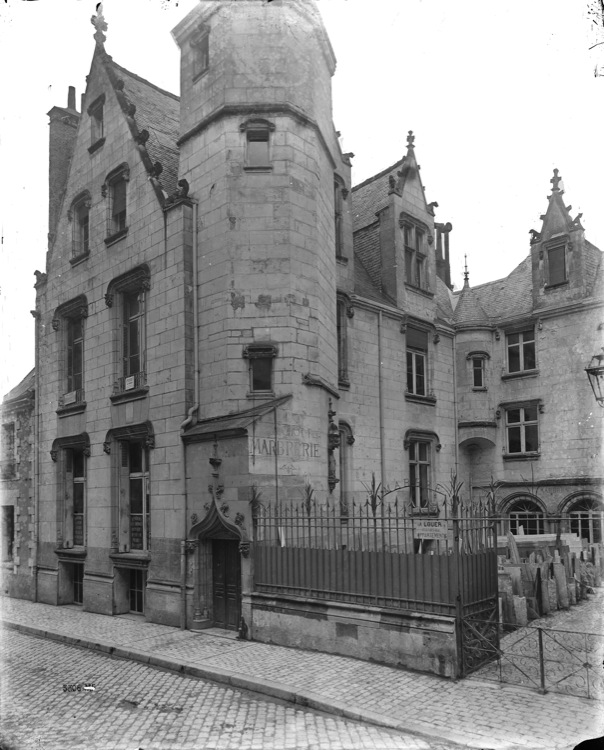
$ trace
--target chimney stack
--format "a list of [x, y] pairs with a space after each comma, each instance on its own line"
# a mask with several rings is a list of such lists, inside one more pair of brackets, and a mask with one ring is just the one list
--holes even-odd
[[75, 87], [69, 85], [68, 92], [68, 101], [67, 105], [68, 109], [76, 110], [76, 102], [75, 104], [76, 96], [76, 92]]

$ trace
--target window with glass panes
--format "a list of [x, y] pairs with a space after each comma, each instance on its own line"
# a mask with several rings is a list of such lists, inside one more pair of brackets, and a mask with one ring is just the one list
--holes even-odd
[[547, 252], [548, 262], [548, 284], [551, 285], [562, 284], [567, 279], [566, 272], [565, 245], [560, 245], [558, 246], [549, 248]]
[[510, 532], [515, 535], [522, 534], [529, 535], [544, 534], [544, 514], [538, 504], [529, 499], [521, 499], [514, 503], [509, 510], [509, 518]]
[[484, 358], [480, 357], [473, 357], [472, 360], [473, 384], [473, 388], [483, 388], [485, 384], [484, 377], [484, 366], [485, 362]]
[[85, 535], [86, 487], [86, 460], [83, 448], [65, 449], [64, 457], [65, 463], [65, 508], [66, 538], [71, 540], [74, 546], [85, 546], [86, 542]]
[[507, 346], [508, 372], [513, 373], [536, 369], [535, 342], [534, 327], [520, 332], [507, 334], [506, 338]]
[[86, 199], [77, 203], [74, 207], [75, 220], [74, 225], [73, 245], [72, 254], [74, 258], [88, 254], [90, 245], [89, 238], [89, 225], [90, 201]]
[[122, 175], [113, 180], [111, 184], [111, 192], [112, 196], [111, 213], [112, 232], [116, 233], [126, 229], [126, 220], [127, 212], [126, 210], [127, 184], [125, 179]]
[[411, 441], [409, 444], [409, 479], [411, 504], [417, 508], [427, 507], [429, 500], [430, 447], [430, 443], [422, 441]]
[[269, 132], [268, 128], [261, 128], [257, 129], [247, 129], [247, 167], [266, 167], [270, 166], [269, 157]]
[[67, 318], [67, 381], [66, 385], [68, 393], [81, 390], [83, 387], [83, 365], [84, 319], [80, 317]]
[[146, 582], [146, 572], [143, 570], [133, 569], [129, 571], [129, 597], [130, 611], [136, 613], [144, 613], [144, 593]]
[[404, 224], [402, 228], [403, 230], [403, 238], [405, 249], [405, 277], [407, 283], [420, 288], [426, 288], [425, 277], [425, 270], [424, 265], [425, 257], [424, 240], [425, 236], [423, 231], [418, 227], [408, 224]]
[[123, 509], [128, 519], [128, 543], [131, 550], [145, 550], [150, 548], [150, 496], [149, 473], [149, 452], [143, 441], [123, 441], [121, 445], [122, 457], [122, 482], [126, 485], [123, 489], [122, 497], [127, 498], [127, 508]]
[[408, 327], [406, 337], [406, 356], [407, 378], [407, 393], [423, 396], [427, 396], [427, 360], [428, 338], [427, 332]]
[[537, 452], [539, 448], [538, 421], [538, 408], [536, 404], [529, 406], [521, 406], [514, 408], [506, 408], [506, 415], [507, 451], [510, 454], [517, 454]]
[[123, 310], [122, 333], [122, 350], [123, 372], [124, 378], [135, 376], [144, 371], [144, 363], [143, 359], [144, 349], [144, 319], [145, 293], [142, 291], [124, 292], [122, 299]]

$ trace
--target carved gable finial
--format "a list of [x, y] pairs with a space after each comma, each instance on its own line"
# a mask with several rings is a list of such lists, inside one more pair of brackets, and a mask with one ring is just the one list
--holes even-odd
[[414, 143], [415, 137], [412, 130], [408, 130], [407, 140], [407, 144], [409, 149], [413, 149], [414, 147]]
[[552, 193], [557, 192], [561, 192], [559, 185], [562, 179], [559, 175], [559, 171], [556, 167], [553, 171], [553, 177], [550, 181], [552, 185]]
[[106, 40], [106, 36], [103, 32], [107, 31], [108, 26], [104, 19], [102, 3], [98, 3], [96, 7], [97, 13], [91, 17], [91, 22], [96, 30], [94, 36], [97, 45], [102, 46]]

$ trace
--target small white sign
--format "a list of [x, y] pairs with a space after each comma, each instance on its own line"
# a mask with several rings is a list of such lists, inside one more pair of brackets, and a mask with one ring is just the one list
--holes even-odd
[[418, 539], [449, 540], [452, 538], [452, 533], [449, 531], [447, 522], [442, 520], [434, 519], [426, 519], [422, 520], [418, 520], [414, 522], [414, 537]]
[[130, 390], [134, 388], [135, 386], [135, 378], [134, 376], [130, 376], [125, 378], [124, 385], [124, 389], [126, 390]]
[[77, 393], [75, 390], [64, 395], [63, 400], [63, 405], [68, 405], [76, 402]]

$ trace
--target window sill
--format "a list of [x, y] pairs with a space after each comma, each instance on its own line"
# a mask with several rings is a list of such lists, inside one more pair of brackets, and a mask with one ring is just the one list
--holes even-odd
[[350, 382], [348, 378], [344, 379], [345, 378], [340, 378], [338, 381], [338, 388], [341, 390], [349, 390], [350, 388]]
[[113, 393], [110, 397], [110, 399], [113, 404], [117, 404], [142, 399], [147, 397], [149, 390], [149, 386], [143, 386], [141, 387], [121, 392]]
[[89, 147], [88, 146], [88, 151], [91, 155], [101, 148], [104, 144], [106, 139], [103, 137], [99, 139]]
[[85, 401], [75, 403], [60, 407], [56, 409], [56, 413], [60, 418], [81, 413], [85, 411], [87, 406], [87, 402]]
[[412, 402], [426, 404], [426, 405], [435, 406], [437, 400], [435, 396], [424, 396], [416, 394], [405, 392], [405, 399]]
[[276, 393], [272, 390], [270, 391], [250, 391], [246, 393], [246, 398], [255, 399], [262, 398], [271, 399], [276, 398]]
[[555, 284], [546, 284], [544, 285], [544, 289], [546, 292], [551, 290], [558, 289], [564, 287], [569, 286], [569, 281], [567, 278], [566, 280], [559, 282]]
[[248, 172], [269, 173], [273, 171], [273, 165], [267, 165], [265, 166], [244, 166], [243, 169], [244, 172]]
[[539, 369], [534, 369], [532, 370], [527, 370], [518, 372], [510, 373], [506, 373], [501, 376], [501, 379], [505, 381], [508, 380], [528, 378], [538, 377], [539, 373]]
[[76, 256], [70, 259], [70, 265], [73, 267], [80, 264], [81, 263], [86, 260], [90, 256], [90, 252], [86, 250], [86, 252]]
[[341, 264], [343, 265], [347, 265], [348, 263], [348, 258], [344, 256], [340, 255], [336, 255], [336, 262]]
[[503, 454], [503, 461], [522, 461], [535, 460], [540, 458], [540, 452], [530, 452], [532, 453], [516, 454]]
[[479, 387], [475, 386], [473, 388], [472, 386], [472, 391], [477, 392], [485, 392], [488, 390], [486, 386]]
[[67, 560], [80, 559], [84, 559], [87, 555], [87, 551], [86, 547], [82, 546], [75, 546], [71, 548], [57, 548], [53, 551], [60, 559], [62, 558]]
[[112, 560], [117, 567], [122, 567], [138, 569], [147, 569], [151, 559], [150, 553], [141, 549], [128, 552], [113, 552], [109, 554], [110, 559]]
[[434, 297], [434, 293], [433, 293], [428, 290], [409, 283], [405, 281], [405, 287], [411, 291], [415, 292], [431, 299]]
[[107, 247], [111, 246], [120, 240], [127, 235], [128, 231], [128, 227], [125, 228], [113, 234], [106, 237], [104, 241]]

